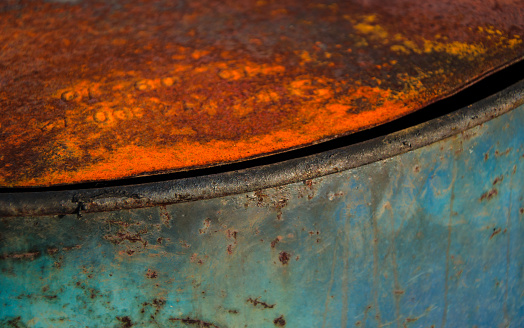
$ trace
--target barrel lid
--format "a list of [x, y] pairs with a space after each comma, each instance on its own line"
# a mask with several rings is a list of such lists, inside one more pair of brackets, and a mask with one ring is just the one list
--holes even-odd
[[126, 1], [59, 0], [53, 1], [8, 1], [0, 5], [0, 187], [51, 186], [180, 171], [240, 161], [310, 145], [386, 123], [454, 93], [478, 79], [522, 58], [524, 54], [524, 10], [517, 0], [494, 4], [472, 0], [438, 1], [395, 0], [386, 2], [378, 0], [333, 1], [325, 2], [300, 0], [258, 1]]

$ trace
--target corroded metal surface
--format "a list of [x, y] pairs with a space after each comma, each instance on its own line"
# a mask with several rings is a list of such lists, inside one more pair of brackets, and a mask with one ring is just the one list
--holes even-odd
[[216, 198], [280, 186], [316, 178], [351, 169], [393, 157], [424, 147], [482, 124], [524, 105], [524, 79], [501, 92], [454, 112], [415, 126], [408, 122], [407, 128], [390, 134], [343, 147], [327, 150], [317, 154], [281, 161], [268, 165], [256, 166], [240, 170], [167, 180], [163, 177], [158, 181], [127, 185], [108, 186], [97, 188], [73, 188], [69, 190], [55, 190], [15, 192], [0, 192], [0, 217], [13, 217], [76, 214], [111, 211], [147, 207]]
[[420, 4], [410, 0], [337, 2], [287, 1], [188, 1], [118, 1], [104, 2], [81, 0], [51, 3], [36, 1], [9, 1], [0, 5], [0, 136], [0, 186], [44, 186], [120, 178], [162, 172], [169, 172], [232, 162], [308, 145], [390, 121], [458, 90], [478, 78], [523, 57], [524, 13], [519, 1], [483, 2], [468, 0]]
[[524, 253], [524, 188], [524, 105], [488, 122], [425, 147], [382, 161], [303, 182], [224, 197], [165, 206], [78, 215], [0, 218], [0, 325], [7, 327], [190, 327], [234, 328], [263, 327], [524, 327], [524, 309], [522, 305]]

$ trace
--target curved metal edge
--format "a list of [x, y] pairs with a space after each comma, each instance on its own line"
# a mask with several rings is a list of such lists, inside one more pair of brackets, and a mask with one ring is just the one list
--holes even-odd
[[354, 168], [408, 152], [460, 133], [510, 111], [524, 104], [524, 80], [521, 81], [488, 98], [439, 118], [393, 133], [348, 146], [308, 156], [267, 165], [229, 172], [166, 181], [116, 187], [108, 187], [97, 189], [88, 189], [0, 194], [0, 217], [78, 214], [85, 212], [100, 212], [171, 204], [219, 197], [289, 184], [319, 177]]

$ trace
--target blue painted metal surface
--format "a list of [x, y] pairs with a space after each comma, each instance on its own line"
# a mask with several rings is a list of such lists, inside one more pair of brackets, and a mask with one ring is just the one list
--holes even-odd
[[219, 198], [157, 207], [92, 214], [1, 219], [0, 281], [1, 325], [11, 327], [383, 327], [524, 327], [524, 321], [524, 221], [524, 105], [486, 123], [434, 144], [379, 162], [300, 183]]

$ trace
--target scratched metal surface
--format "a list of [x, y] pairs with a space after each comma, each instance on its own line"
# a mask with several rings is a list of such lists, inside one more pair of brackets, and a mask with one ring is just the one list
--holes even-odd
[[520, 0], [492, 1], [469, 0], [451, 1], [428, 1], [398, 0], [392, 1], [364, 0], [323, 2], [298, 0], [274, 1], [122, 1], [25, 1], [10, 0], [0, 3], [0, 170], [0, 187], [47, 186], [114, 179], [223, 164], [297, 148], [374, 126], [397, 118], [453, 93], [479, 78], [523, 57], [524, 9]]
[[524, 199], [524, 110], [522, 106], [483, 124], [431, 145], [382, 161], [300, 183], [219, 198], [164, 206], [81, 215], [4, 218], [0, 220], [0, 283], [1, 325], [12, 327], [308, 327], [524, 327], [523, 277]]

